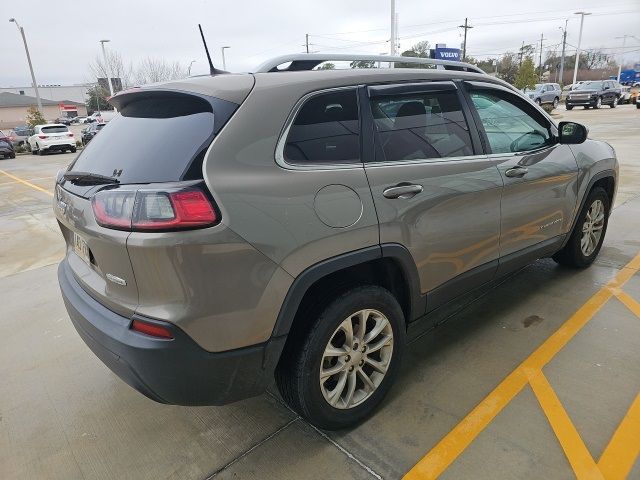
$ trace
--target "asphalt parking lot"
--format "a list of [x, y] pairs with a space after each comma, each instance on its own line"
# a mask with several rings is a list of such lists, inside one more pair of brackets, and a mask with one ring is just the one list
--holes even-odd
[[123, 383], [91, 353], [72, 328], [59, 293], [55, 270], [65, 248], [51, 210], [54, 174], [73, 159], [74, 155], [24, 156], [0, 162], [0, 338], [0, 478], [102, 479], [229, 478], [281, 479], [456, 478], [492, 479], [539, 478], [640, 478], [640, 211], [640, 111], [628, 104], [614, 109], [559, 111], [562, 117], [589, 125], [591, 137], [611, 142], [619, 156], [621, 181], [603, 249], [593, 267], [579, 272], [558, 266], [551, 260], [541, 260], [514, 275], [460, 301], [441, 314], [445, 324], [410, 345], [400, 379], [376, 415], [355, 429], [335, 433], [318, 431], [286, 408], [275, 391], [225, 407], [179, 407], [155, 404]]

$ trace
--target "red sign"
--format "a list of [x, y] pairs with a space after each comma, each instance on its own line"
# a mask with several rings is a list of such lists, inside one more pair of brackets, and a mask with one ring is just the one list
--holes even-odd
[[60, 110], [65, 111], [77, 111], [77, 106], [71, 105], [66, 105], [62, 103], [59, 105]]

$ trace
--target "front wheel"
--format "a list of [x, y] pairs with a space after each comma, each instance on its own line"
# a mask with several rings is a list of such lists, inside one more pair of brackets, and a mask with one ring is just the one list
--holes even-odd
[[601, 248], [607, 228], [610, 208], [609, 198], [605, 190], [600, 187], [595, 187], [590, 193], [579, 215], [570, 237], [565, 247], [554, 255], [552, 259], [561, 264], [581, 268], [588, 267], [596, 258]]
[[554, 97], [553, 103], [553, 107], [554, 109], [558, 107], [559, 103], [559, 99], [556, 97], [555, 99]]
[[566, 105], [566, 110], [570, 111], [571, 110], [573, 109], [573, 106], [571, 105]]
[[299, 334], [289, 339], [276, 373], [276, 382], [285, 401], [302, 416], [318, 427], [331, 430], [343, 428], [356, 424], [371, 414], [382, 401], [398, 374], [405, 343], [406, 332], [403, 312], [395, 297], [386, 289], [376, 286], [359, 286], [337, 296], [313, 321], [313, 325], [306, 335]]
[[77, 149], [76, 147], [73, 147], [70, 149], [71, 153], [76, 153]]
[[600, 97], [598, 97], [594, 106], [594, 108], [599, 109], [602, 105], [602, 98]]
[[618, 106], [618, 101], [619, 101], [618, 97], [615, 97], [613, 101], [610, 105], [610, 108], [616, 108], [617, 104]]
[[539, 107], [541, 104], [541, 99], [539, 98], [538, 97], [535, 101]]

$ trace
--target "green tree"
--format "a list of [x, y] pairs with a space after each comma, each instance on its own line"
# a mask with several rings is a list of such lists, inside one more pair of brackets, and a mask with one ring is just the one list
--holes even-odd
[[107, 101], [109, 93], [99, 86], [97, 85], [88, 90], [88, 98], [86, 103], [88, 112], [108, 110], [112, 109], [111, 105]]
[[38, 125], [46, 124], [46, 121], [43, 116], [41, 112], [34, 106], [29, 107], [27, 111], [26, 122], [32, 128]]
[[533, 61], [531, 57], [527, 56], [523, 61], [517, 73], [514, 85], [517, 88], [521, 89], [534, 87], [538, 79]]
[[[401, 53], [401, 56], [407, 57], [422, 58], [430, 58], [430, 43], [427, 41], [422, 41], [413, 45], [410, 49], [405, 51]], [[431, 68], [431, 65], [410, 63], [397, 62], [395, 65], [396, 68]]]
[[518, 54], [511, 52], [506, 52], [500, 59], [498, 63], [498, 76], [502, 79], [511, 84], [515, 84], [516, 77], [518, 70], [519, 61]]
[[352, 61], [349, 66], [353, 69], [360, 68], [375, 68], [376, 66], [376, 61], [360, 60], [358, 61]]
[[318, 67], [318, 70], [331, 70], [335, 69], [335, 64], [330, 62], [325, 62]]

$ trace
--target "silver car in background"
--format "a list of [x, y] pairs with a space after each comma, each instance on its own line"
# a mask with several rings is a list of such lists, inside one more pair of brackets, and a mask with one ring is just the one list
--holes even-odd
[[534, 88], [530, 89], [525, 89], [524, 92], [528, 97], [539, 105], [544, 104], [553, 104], [554, 109], [558, 106], [563, 94], [562, 90], [559, 84], [555, 83], [545, 83], [541, 84], [536, 84]]

